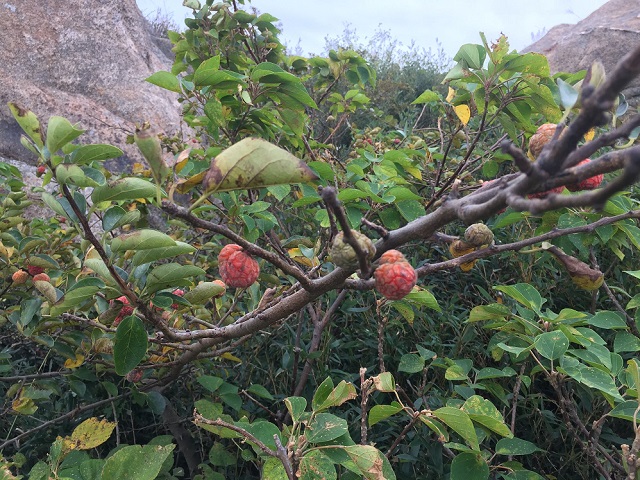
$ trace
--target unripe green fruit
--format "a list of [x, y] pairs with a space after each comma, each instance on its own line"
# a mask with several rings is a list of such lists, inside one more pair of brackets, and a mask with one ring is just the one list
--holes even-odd
[[[341, 268], [350, 269], [358, 267], [359, 263], [358, 258], [355, 251], [349, 244], [344, 241], [344, 232], [339, 232], [335, 237], [332, 243], [329, 253], [334, 264]], [[368, 260], [372, 260], [375, 255], [376, 250], [371, 240], [363, 234], [352, 229], [351, 232], [360, 247], [365, 254]]]
[[473, 224], [466, 229], [464, 236], [464, 240], [468, 243], [476, 247], [493, 244], [494, 239], [494, 235], [492, 231], [485, 225], [481, 223]]

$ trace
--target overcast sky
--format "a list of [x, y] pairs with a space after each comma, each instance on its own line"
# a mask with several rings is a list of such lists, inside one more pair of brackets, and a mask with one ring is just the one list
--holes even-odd
[[[480, 43], [478, 32], [483, 31], [489, 41], [495, 40], [502, 33], [507, 34], [511, 47], [520, 50], [531, 43], [532, 35], [561, 23], [576, 23], [604, 4], [607, 0], [537, 0], [528, 2], [507, 0], [325, 0], [254, 0], [249, 4], [263, 13], [270, 13], [281, 21], [282, 34], [281, 39], [291, 50], [300, 45], [303, 54], [324, 54], [325, 36], [335, 37], [340, 35], [348, 23], [364, 41], [380, 26], [405, 45], [414, 40], [419, 47], [436, 50], [438, 40], [448, 56], [453, 57], [461, 45], [468, 43]], [[136, 0], [143, 14], [151, 14], [159, 8], [171, 13], [180, 26], [191, 11], [182, 6], [182, 0]]]

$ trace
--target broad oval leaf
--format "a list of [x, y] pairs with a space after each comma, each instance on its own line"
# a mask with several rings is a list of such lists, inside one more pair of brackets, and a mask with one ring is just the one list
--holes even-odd
[[55, 154], [62, 147], [84, 133], [84, 130], [75, 128], [67, 119], [59, 116], [53, 116], [49, 119], [47, 127], [46, 144], [47, 148], [51, 154]]
[[157, 477], [165, 461], [169, 456], [175, 447], [174, 443], [165, 446], [159, 445], [135, 445], [125, 446], [105, 460], [101, 478], [103, 480], [153, 480]]
[[472, 422], [467, 413], [457, 408], [451, 407], [442, 407], [432, 412], [434, 416], [446, 424], [450, 428], [463, 438], [469, 445], [473, 449], [479, 451], [479, 445], [477, 436]]
[[555, 360], [561, 357], [567, 350], [569, 346], [569, 341], [565, 334], [561, 331], [552, 331], [537, 336], [534, 345], [537, 351], [544, 357], [550, 360]]
[[123, 155], [123, 151], [116, 147], [108, 144], [90, 144], [81, 146], [73, 151], [68, 157], [71, 162], [78, 165], [83, 165], [88, 164], [94, 161], [100, 161], [113, 158], [116, 158]]
[[137, 251], [132, 260], [132, 264], [136, 266], [151, 262], [173, 257], [180, 255], [189, 254], [195, 252], [196, 248], [184, 242], [176, 241], [174, 245], [148, 249]]
[[213, 160], [203, 179], [203, 185], [207, 193], [239, 189], [260, 188], [273, 185], [308, 182], [318, 179], [317, 175], [303, 162], [285, 150], [262, 139], [256, 138], [246, 138], [223, 151]]
[[145, 81], [170, 91], [181, 93], [180, 82], [176, 76], [170, 72], [164, 71], [159, 71], [154, 73], [150, 76], [145, 79]]
[[142, 320], [135, 315], [131, 315], [124, 318], [118, 326], [116, 332], [113, 350], [115, 370], [118, 375], [124, 376], [136, 367], [144, 357], [147, 351], [148, 345], [148, 338]]
[[314, 417], [305, 430], [305, 434], [308, 442], [317, 443], [329, 442], [343, 435], [348, 432], [348, 425], [346, 420], [329, 413], [319, 413]]
[[226, 291], [225, 287], [215, 282], [201, 282], [192, 289], [184, 294], [184, 298], [192, 304], [195, 305], [203, 305], [212, 298], [221, 295]]
[[114, 252], [120, 252], [128, 250], [145, 250], [176, 246], [175, 240], [169, 236], [156, 230], [147, 229], [144, 229], [133, 232], [123, 234], [115, 238], [111, 241], [111, 250]]
[[92, 200], [94, 204], [106, 201], [112, 201], [133, 200], [141, 198], [151, 198], [156, 196], [156, 186], [144, 179], [136, 177], [125, 177], [95, 188], [91, 195]]
[[451, 464], [450, 480], [485, 480], [489, 478], [489, 474], [490, 472], [488, 464], [481, 454], [476, 454], [468, 452], [464, 452], [457, 455], [453, 460]]
[[498, 441], [496, 445], [496, 453], [503, 455], [527, 455], [532, 453], [544, 451], [531, 442], [517, 438], [503, 438]]
[[105, 212], [102, 221], [103, 229], [107, 232], [126, 225], [135, 223], [139, 220], [141, 215], [139, 210], [135, 209], [136, 210], [127, 211], [119, 206], [115, 205]]
[[86, 450], [94, 448], [106, 442], [111, 435], [116, 425], [116, 422], [110, 422], [105, 419], [100, 420], [97, 418], [93, 417], [84, 421], [74, 429], [69, 439], [73, 443], [75, 448], [82, 450]]
[[153, 293], [164, 288], [176, 286], [180, 286], [190, 283], [186, 280], [199, 275], [207, 273], [202, 269], [198, 267], [190, 265], [181, 265], [177, 263], [168, 263], [157, 267], [151, 271], [147, 278], [145, 289], [146, 292]]

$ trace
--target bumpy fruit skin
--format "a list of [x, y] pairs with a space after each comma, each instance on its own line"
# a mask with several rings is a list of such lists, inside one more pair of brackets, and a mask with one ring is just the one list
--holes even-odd
[[[570, 184], [566, 186], [569, 191], [575, 192], [585, 190], [592, 190], [598, 188], [602, 183], [604, 177], [602, 173], [584, 180], [576, 184]], [[577, 166], [583, 165], [588, 163], [592, 160], [586, 159], [580, 162]]]
[[417, 274], [413, 267], [406, 261], [400, 261], [392, 263], [383, 263], [374, 271], [375, 287], [378, 292], [389, 300], [400, 300], [410, 293], [417, 281]]
[[33, 281], [41, 281], [50, 282], [50, 278], [47, 274], [43, 273], [39, 273], [33, 276]]
[[476, 223], [469, 226], [466, 230], [464, 236], [464, 240], [468, 243], [476, 247], [493, 244], [494, 239], [494, 235], [492, 231], [485, 225], [481, 223]]
[[[349, 269], [356, 268], [359, 264], [358, 258], [353, 248], [348, 243], [344, 241], [344, 232], [339, 232], [334, 238], [329, 253], [333, 262], [339, 267]], [[361, 249], [365, 252], [368, 259], [372, 260], [375, 255], [376, 250], [371, 240], [363, 234], [355, 230], [351, 230], [352, 235], [354, 236]]]
[[26, 271], [22, 270], [18, 270], [12, 274], [12, 279], [13, 283], [17, 285], [24, 284], [27, 280], [29, 278], [29, 274]]
[[113, 326], [118, 326], [121, 321], [127, 316], [133, 315], [134, 308], [129, 304], [129, 299], [123, 295], [114, 300], [110, 300], [110, 307], [115, 307], [117, 302], [122, 303], [123, 305], [113, 323]]
[[229, 287], [246, 288], [252, 285], [258, 278], [260, 272], [259, 263], [248, 254], [239, 245], [231, 244], [224, 247], [221, 251], [218, 257], [218, 265], [221, 278], [224, 283]]
[[555, 133], [557, 126], [554, 124], [548, 123], [542, 125], [538, 128], [536, 132], [531, 138], [529, 144], [529, 151], [531, 155], [536, 160], [544, 147], [552, 138]]
[[386, 251], [382, 254], [379, 260], [380, 265], [392, 263], [402, 262], [406, 262], [406, 259], [402, 253], [397, 250], [391, 250]]
[[34, 276], [38, 274], [44, 273], [44, 268], [39, 266], [38, 266], [31, 265], [27, 267], [27, 270], [30, 275]]

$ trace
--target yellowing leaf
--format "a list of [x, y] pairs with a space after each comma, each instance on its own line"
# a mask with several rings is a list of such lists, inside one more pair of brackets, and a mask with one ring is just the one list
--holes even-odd
[[73, 369], [77, 368], [82, 365], [85, 359], [84, 355], [78, 354], [76, 354], [75, 359], [69, 359], [65, 360], [64, 365], [64, 367], [69, 369]]
[[20, 396], [12, 402], [12, 409], [18, 413], [24, 415], [32, 415], [38, 408], [33, 400], [33, 399]]
[[454, 111], [455, 113], [463, 124], [463, 125], [467, 125], [471, 115], [470, 114], [470, 108], [466, 105], [462, 104], [454, 107]]
[[176, 189], [179, 193], [186, 193], [194, 187], [202, 183], [204, 177], [207, 171], [203, 171], [185, 180], [179, 180]]
[[116, 426], [116, 422], [110, 422], [105, 419], [98, 420], [95, 416], [84, 421], [74, 429], [70, 437], [65, 437], [64, 441], [66, 446], [72, 447], [70, 449], [86, 450], [94, 448], [102, 444], [108, 440]]
[[449, 87], [448, 89], [448, 93], [446, 99], [447, 102], [449, 102], [453, 99], [455, 95], [455, 91], [453, 88]]
[[291, 258], [296, 262], [302, 265], [309, 267], [315, 267], [319, 265], [319, 261], [317, 257], [314, 257], [312, 260], [307, 257], [303, 255], [300, 248], [294, 248], [288, 249], [288, 253]]
[[584, 135], [585, 140], [588, 142], [592, 140], [595, 136], [595, 130], [596, 129], [592, 128]]
[[220, 354], [220, 358], [226, 359], [232, 361], [239, 363], [242, 363], [242, 360], [228, 352], [226, 352], [221, 355]]
[[422, 176], [421, 172], [418, 168], [410, 166], [405, 166], [404, 168], [410, 175], [419, 180], [422, 180]]

